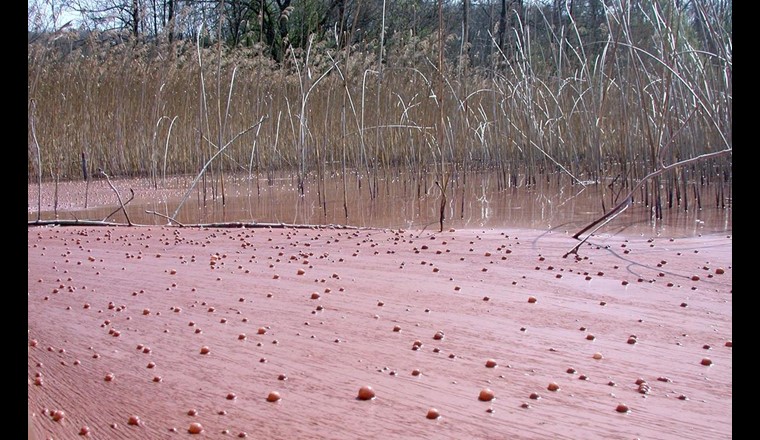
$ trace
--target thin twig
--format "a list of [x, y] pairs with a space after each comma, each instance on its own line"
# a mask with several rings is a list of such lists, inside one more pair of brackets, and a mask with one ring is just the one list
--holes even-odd
[[583, 239], [570, 250], [563, 255], [563, 259], [564, 258], [571, 254], [577, 254], [579, 249], [581, 245], [587, 241], [596, 231], [600, 229], [613, 220], [619, 215], [623, 213], [627, 208], [631, 206], [630, 203], [628, 203], [616, 213], [608, 218], [603, 222], [601, 223], [595, 228]]
[[677, 162], [661, 168], [649, 174], [642, 179], [633, 187], [622, 201], [615, 207], [604, 215], [591, 223], [575, 234], [572, 238], [579, 239], [580, 235], [584, 233], [613, 215], [618, 215], [615, 213], [628, 205], [634, 193], [650, 179], [666, 172], [685, 165], [705, 159], [731, 153], [732, 149], [727, 149], [705, 154], [681, 161]]
[[202, 176], [204, 175], [206, 170], [216, 157], [218, 156], [239, 137], [248, 132], [259, 125], [265, 120], [266, 116], [262, 116], [259, 121], [255, 124], [242, 131], [235, 136], [215, 153], [204, 165], [201, 170], [192, 183], [190, 187], [183, 197], [175, 211], [171, 217], [176, 218], [179, 211]]
[[[114, 186], [111, 181], [109, 177], [103, 170], [99, 170], [100, 174], [105, 177], [109, 185], [113, 190], [115, 192], [120, 205], [120, 209], [124, 212], [127, 222], [132, 227], [132, 223], [129, 217], [124, 204], [118, 191]], [[130, 201], [134, 198], [134, 193], [132, 189], [129, 190], [132, 192], [132, 197]], [[119, 210], [115, 211], [103, 220], [104, 221], [113, 214]]]
[[173, 218], [155, 211], [146, 210], [145, 213], [155, 215], [166, 219], [170, 221], [177, 224], [181, 227], [186, 227], [186, 225], [185, 225]]
[[[124, 205], [125, 206], [129, 204], [134, 198], [134, 191], [130, 188], [131, 195], [130, 199], [125, 202]], [[105, 217], [103, 221], [105, 221], [119, 211], [122, 208], [118, 208], [115, 210], [106, 217]]]

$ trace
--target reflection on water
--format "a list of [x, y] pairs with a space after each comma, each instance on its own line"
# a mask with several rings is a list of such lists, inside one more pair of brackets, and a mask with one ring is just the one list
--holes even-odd
[[[336, 224], [417, 230], [437, 230], [442, 193], [432, 176], [418, 181], [400, 175], [378, 180], [377, 198], [371, 199], [367, 180], [352, 176], [344, 180], [339, 176], [331, 176], [319, 185], [315, 178], [307, 182], [305, 194], [300, 196], [295, 178], [275, 178], [270, 186], [266, 179], [226, 178], [223, 205], [220, 187], [199, 184], [190, 194], [176, 217], [180, 223], [247, 222], [314, 224]], [[444, 227], [449, 228], [496, 228], [509, 227], [569, 230], [575, 232], [601, 215], [616, 203], [613, 193], [602, 185], [586, 186], [540, 182], [531, 187], [520, 186], [499, 190], [496, 174], [486, 173], [466, 176], [466, 182], [451, 182], [447, 188]], [[612, 233], [642, 233], [648, 235], [684, 236], [716, 232], [730, 232], [732, 227], [732, 210], [730, 186], [723, 188], [722, 199], [716, 185], [700, 188], [702, 209], [697, 211], [693, 190], [689, 192], [689, 211], [676, 207], [663, 209], [663, 219], [654, 219], [652, 208], [637, 202], [600, 231]], [[167, 224], [167, 219], [144, 212], [151, 210], [171, 217], [190, 185], [189, 179], [175, 178], [155, 188], [146, 180], [114, 181], [125, 201], [131, 187], [137, 196], [127, 207], [132, 222], [142, 224]], [[97, 204], [98, 208], [84, 209], [85, 187], [83, 183], [60, 185], [58, 218], [101, 220], [119, 207], [116, 196], [104, 181], [92, 183], [88, 191], [89, 206]], [[29, 220], [36, 220], [36, 186], [29, 185]], [[55, 219], [47, 190], [42, 189], [46, 199], [42, 212], [42, 219]], [[109, 220], [125, 222], [124, 215], [119, 211]], [[722, 200], [726, 208], [715, 207]]]

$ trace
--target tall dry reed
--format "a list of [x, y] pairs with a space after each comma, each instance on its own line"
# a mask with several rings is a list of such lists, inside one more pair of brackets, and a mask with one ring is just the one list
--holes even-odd
[[[111, 44], [108, 35], [93, 34], [84, 41], [76, 32], [28, 46], [28, 96], [35, 101], [34, 120], [41, 165], [29, 130], [28, 177], [33, 182], [41, 168], [44, 180], [81, 178], [80, 156], [84, 151], [93, 170], [101, 168], [113, 176], [146, 176], [158, 185], [169, 175], [196, 175], [215, 153], [221, 158], [210, 172], [253, 178], [282, 171], [296, 174], [301, 188], [309, 178], [324, 183], [329, 176], [341, 176], [345, 188], [353, 185], [372, 196], [383, 178], [407, 178], [419, 196], [433, 187], [429, 174], [444, 165], [451, 170], [451, 192], [464, 187], [469, 172], [488, 170], [498, 173], [500, 188], [535, 184], [539, 178], [570, 185], [602, 184], [609, 190], [601, 203], [608, 208], [649, 173], [675, 161], [732, 148], [732, 34], [709, 9], [700, 10], [709, 26], [710, 52], [673, 2], [612, 2], [592, 43], [573, 20], [556, 29], [538, 8], [525, 13], [531, 23], [517, 22], [513, 50], [495, 53], [490, 64], [461, 69], [462, 58], [448, 57], [438, 66], [438, 40], [398, 34], [386, 38], [387, 53], [380, 66], [375, 55], [360, 48], [336, 51], [330, 41], [315, 42], [305, 51], [294, 49], [280, 66], [274, 63], [261, 45], [248, 48], [199, 48], [192, 42]], [[637, 200], [659, 210], [701, 202], [698, 186], [709, 182], [727, 186], [729, 194], [732, 172], [730, 154], [691, 164], [643, 185]], [[219, 154], [221, 143], [246, 132]], [[441, 73], [446, 82], [442, 92], [435, 83]], [[456, 46], [456, 36], [450, 36], [443, 44]], [[221, 105], [219, 112], [209, 110], [209, 102]], [[245, 132], [263, 117], [260, 127]]]

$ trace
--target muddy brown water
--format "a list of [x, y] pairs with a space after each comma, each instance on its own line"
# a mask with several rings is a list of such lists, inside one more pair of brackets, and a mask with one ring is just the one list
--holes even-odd
[[[345, 180], [333, 175], [322, 184], [313, 178], [307, 181], [304, 195], [300, 195], [295, 177], [280, 177], [273, 180], [226, 176], [223, 201], [221, 185], [201, 180], [189, 194], [175, 220], [185, 224], [229, 222], [288, 223], [293, 224], [338, 224], [364, 227], [399, 228], [414, 230], [437, 230], [442, 193], [432, 176], [420, 181], [400, 176], [379, 179], [377, 197], [370, 198], [369, 181], [352, 176]], [[497, 175], [490, 173], [467, 175], [465, 184], [450, 184], [446, 192], [445, 228], [495, 228], [512, 227], [577, 231], [615, 205], [626, 194], [617, 187], [613, 191], [604, 185], [560, 185], [539, 180], [536, 185], [499, 188]], [[689, 209], [675, 205], [668, 209], [666, 198], [662, 218], [657, 220], [652, 207], [641, 204], [642, 192], [637, 202], [599, 232], [679, 236], [693, 236], [703, 233], [730, 232], [732, 228], [732, 203], [730, 186], [711, 185], [699, 188], [702, 208], [698, 210], [694, 187], [688, 187], [686, 204]], [[116, 195], [105, 180], [96, 180], [87, 185], [83, 182], [62, 182], [57, 185], [52, 182], [43, 183], [40, 219], [75, 219], [125, 221]], [[130, 189], [134, 191], [134, 199], [126, 206], [130, 219], [135, 224], [164, 225], [167, 219], [147, 211], [171, 216], [191, 186], [191, 177], [173, 177], [153, 182], [148, 179], [111, 180], [125, 202], [130, 198]], [[37, 186], [31, 183], [28, 187], [28, 220], [37, 220]]]

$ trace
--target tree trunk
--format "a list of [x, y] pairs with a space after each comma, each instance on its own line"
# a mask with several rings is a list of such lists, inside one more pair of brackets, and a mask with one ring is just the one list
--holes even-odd
[[506, 31], [507, 2], [507, 0], [501, 0], [501, 9], [499, 21], [498, 36], [498, 44], [500, 49], [504, 52], [504, 43]]
[[470, 0], [463, 0], [463, 42], [462, 40], [463, 48], [463, 55], [466, 63], [470, 62], [469, 61], [469, 44], [468, 46], [469, 38], [470, 4]]
[[170, 44], [174, 39], [174, 30], [175, 26], [174, 19], [174, 6], [175, 0], [166, 0], [168, 7], [168, 37]]
[[132, 0], [132, 26], [133, 24], [132, 32], [134, 37], [138, 37], [139, 35], [140, 14], [139, 13], [139, 0]]

